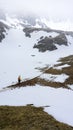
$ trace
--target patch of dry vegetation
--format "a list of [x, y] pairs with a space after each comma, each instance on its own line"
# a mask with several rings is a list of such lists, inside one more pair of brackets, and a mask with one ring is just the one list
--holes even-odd
[[14, 130], [12, 129], [17, 130], [73, 130], [73, 127], [66, 125], [68, 124], [61, 123], [59, 122], [50, 115], [47, 114], [49, 113], [44, 112], [42, 107], [36, 107], [29, 105], [25, 106], [17, 107], [1, 106], [0, 107], [0, 130]]
[[[34, 86], [37, 84], [41, 85], [42, 86], [46, 86], [44, 87], [48, 86], [56, 88], [61, 88], [59, 87], [70, 89], [69, 86], [70, 85], [72, 85], [73, 83], [73, 55], [71, 55], [71, 56], [63, 58], [59, 60], [60, 63], [53, 66], [56, 67], [67, 64], [71, 66], [65, 67], [64, 67], [61, 69], [57, 69], [52, 67], [50, 68], [47, 67], [43, 68], [36, 68], [40, 70], [38, 71], [41, 71], [41, 75], [46, 74], [58, 75], [65, 74], [69, 76], [63, 83], [59, 82], [57, 82], [44, 79], [46, 78], [41, 78], [41, 76], [40, 75], [31, 79], [24, 80], [24, 81], [19, 84], [20, 83], [17, 83], [13, 85], [11, 85], [7, 87], [8, 89], [11, 88], [12, 89], [18, 87]], [[6, 87], [4, 90], [1, 91], [5, 91]]]
[[[63, 67], [62, 69], [57, 69], [50, 67], [52, 68], [49, 68], [45, 69], [47, 68], [41, 69], [39, 69], [43, 72], [49, 74], [56, 75], [65, 74], [69, 76], [65, 81], [64, 83], [56, 82], [52, 82], [54, 81], [50, 82], [49, 80], [48, 84], [46, 81], [45, 85], [57, 88], [61, 87], [69, 89], [68, 85], [72, 85], [73, 83], [73, 55], [66, 57], [60, 59], [59, 62], [61, 63], [54, 65], [54, 67], [58, 67], [66, 64], [71, 65], [67, 67]], [[43, 83], [43, 81], [41, 82], [42, 84], [43, 85], [45, 81], [45, 78]], [[45, 71], [44, 72], [44, 70], [45, 70]]]
[[[66, 57], [61, 59], [60, 62], [62, 62], [63, 66], [65, 64], [71, 65], [70, 66], [63, 68], [62, 67], [62, 71], [61, 69], [62, 73], [64, 73], [68, 75], [69, 77], [70, 78], [66, 79], [65, 84], [69, 84], [72, 85], [73, 83], [73, 55]], [[60, 65], [61, 64], [57, 65], [60, 66]]]

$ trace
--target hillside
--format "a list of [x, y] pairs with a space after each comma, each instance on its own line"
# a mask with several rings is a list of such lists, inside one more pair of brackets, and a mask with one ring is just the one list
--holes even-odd
[[[34, 19], [30, 20], [30, 18], [24, 19], [11, 17], [7, 16], [5, 19], [1, 19], [0, 22], [0, 100], [0, 120], [1, 118], [0, 127], [1, 129], [6, 130], [11, 129], [9, 130], [15, 129], [19, 130], [19, 129], [23, 130], [27, 129], [32, 130], [47, 130], [51, 129], [54, 130], [63, 129], [61, 130], [69, 129], [69, 130], [73, 129], [73, 116], [73, 107], [72, 103], [73, 95], [73, 32], [71, 31], [60, 30], [52, 29], [49, 27], [39, 19], [39, 20]], [[20, 74], [22, 78], [20, 85], [17, 80], [17, 79]], [[26, 105], [28, 104], [33, 104], [31, 105]], [[29, 120], [27, 120], [28, 118], [29, 116]], [[59, 123], [62, 122], [64, 123]], [[65, 123], [67, 124], [62, 124]]]
[[24, 108], [24, 106], [20, 107], [12, 107], [4, 106], [6, 107], [1, 106], [0, 109], [0, 129], [3, 130], [14, 130], [12, 129], [19, 130], [29, 130], [27, 129], [32, 130], [46, 130], [44, 129], [49, 130], [73, 130], [73, 127], [71, 127], [65, 124], [61, 123], [60, 123], [54, 119], [51, 115], [49, 115], [45, 112], [44, 112], [42, 107], [36, 107], [29, 105], [25, 106]]

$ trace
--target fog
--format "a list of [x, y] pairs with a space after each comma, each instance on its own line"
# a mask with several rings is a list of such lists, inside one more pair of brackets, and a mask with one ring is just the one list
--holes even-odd
[[30, 12], [41, 16], [45, 16], [50, 18], [61, 19], [73, 19], [73, 14], [72, 16], [73, 8], [73, 0], [0, 0], [0, 9], [4, 9], [3, 10], [9, 13], [16, 12], [18, 13], [21, 12], [25, 14], [29, 13]]

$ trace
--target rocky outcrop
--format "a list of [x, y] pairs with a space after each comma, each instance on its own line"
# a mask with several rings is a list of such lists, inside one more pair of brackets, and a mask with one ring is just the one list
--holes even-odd
[[25, 34], [25, 36], [30, 38], [31, 37], [31, 33], [35, 32], [36, 30], [37, 32], [40, 31], [50, 32], [53, 31], [49, 28], [42, 28], [30, 27], [25, 27], [23, 30], [23, 31]]
[[31, 27], [27, 27], [23, 29], [23, 32], [25, 32], [25, 36], [30, 38], [31, 37], [31, 33], [35, 31], [40, 31], [38, 30], [40, 29]]
[[6, 29], [8, 29], [8, 26], [1, 22], [0, 23], [0, 42], [2, 42], [2, 41], [5, 37]]
[[55, 44], [62, 45], [67, 45], [67, 39], [64, 33], [60, 33], [59, 35], [54, 38], [53, 37], [53, 41]]
[[38, 51], [44, 52], [48, 50], [52, 51], [53, 50], [57, 49], [58, 48], [54, 45], [53, 40], [54, 39], [46, 37], [44, 38], [37, 43], [39, 44], [35, 44], [33, 48], [38, 48], [40, 50]]
[[35, 44], [33, 48], [35, 48], [39, 49], [39, 51], [43, 52], [48, 51], [46, 50], [52, 51], [57, 49], [56, 44], [60, 45], [64, 45], [67, 46], [67, 39], [64, 33], [60, 33], [59, 35], [53, 38], [52, 36], [46, 37], [44, 39], [42, 35], [42, 39], [41, 37], [37, 44]]

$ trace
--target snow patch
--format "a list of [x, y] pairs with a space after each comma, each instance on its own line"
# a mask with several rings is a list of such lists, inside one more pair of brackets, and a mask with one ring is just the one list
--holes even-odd
[[73, 126], [73, 104], [72, 106], [73, 98], [73, 91], [60, 88], [58, 89], [56, 89], [48, 87], [44, 87], [37, 85], [38, 86], [28, 87], [30, 86], [26, 87], [24, 87], [17, 89], [19, 88], [12, 90], [11, 90], [4, 92], [0, 93], [0, 105], [5, 105], [16, 106], [20, 106], [28, 104], [34, 104], [36, 106], [51, 106], [49, 107], [45, 107], [45, 109], [44, 110], [55, 117], [58, 120], [65, 123], [69, 123], [68, 124]]
[[61, 83], [65, 82], [65, 81], [69, 76], [65, 74], [56, 75], [48, 74], [42, 74], [40, 77], [45, 79], [46, 80], [54, 82], [61, 82]]
[[[0, 45], [0, 88], [5, 87], [13, 83], [16, 83], [18, 75], [21, 75], [24, 81], [24, 79], [32, 78], [39, 75], [41, 72], [34, 68], [42, 68], [47, 66], [51, 67], [55, 64], [57, 64], [57, 60], [60, 58], [71, 55], [73, 54], [73, 44], [70, 44], [70, 46], [59, 46], [57, 50], [53, 51], [47, 51], [43, 53], [39, 53], [38, 49], [33, 49], [34, 44], [37, 42], [37, 38], [38, 40], [41, 36], [45, 36], [43, 37], [50, 35], [50, 33], [45, 32], [41, 31], [37, 32], [33, 32], [31, 35], [31, 38], [29, 38], [25, 36], [23, 31], [18, 29], [12, 28], [8, 32], [8, 34], [5, 38]], [[34, 57], [32, 56], [33, 54], [34, 56]]]
[[52, 67], [55, 69], [59, 69], [59, 70], [63, 68], [70, 67], [70, 65], [66, 64], [62, 65], [56, 67]]
[[58, 30], [69, 31], [73, 31], [73, 23], [70, 21], [69, 20], [65, 21], [54, 21], [50, 20], [52, 19], [48, 20], [44, 18], [42, 18], [41, 21], [43, 23], [48, 27], [52, 29]]
[[71, 88], [73, 91], [73, 83], [72, 85], [68, 85], [70, 89]]

